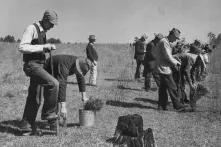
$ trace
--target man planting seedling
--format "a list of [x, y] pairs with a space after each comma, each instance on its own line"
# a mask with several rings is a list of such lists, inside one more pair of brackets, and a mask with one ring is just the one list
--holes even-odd
[[[74, 55], [54, 55], [56, 56], [52, 56], [53, 64], [53, 66], [51, 66], [50, 61], [51, 60], [50, 58], [46, 60], [45, 69], [50, 73], [51, 71], [55, 72], [53, 74], [56, 79], [58, 80], [59, 84], [58, 100], [60, 107], [60, 112], [59, 112], [61, 117], [66, 120], [67, 116], [66, 101], [66, 96], [67, 80], [68, 76], [75, 74], [76, 76], [79, 88], [79, 90], [81, 93], [83, 103], [86, 103], [89, 99], [86, 95], [86, 88], [85, 79], [84, 77], [86, 74], [90, 69], [92, 65], [91, 61], [86, 58], [73, 56]], [[51, 70], [51, 67], [53, 67], [53, 70]]]

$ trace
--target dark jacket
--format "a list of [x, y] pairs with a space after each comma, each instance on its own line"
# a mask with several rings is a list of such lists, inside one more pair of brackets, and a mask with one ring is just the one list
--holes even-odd
[[[182, 81], [180, 81], [183, 86], [185, 83], [185, 81], [189, 83], [192, 83], [191, 76], [191, 69], [194, 64], [194, 59], [188, 55], [184, 53], [178, 53], [180, 54], [176, 54], [172, 56], [179, 61], [180, 61], [181, 65], [180, 70], [179, 72], [181, 73], [176, 73], [181, 75], [177, 75], [177, 79], [175, 81], [179, 82], [180, 79]], [[174, 75], [177, 71], [173, 69], [173, 73]]]
[[87, 47], [86, 48], [86, 54], [88, 59], [92, 61], [90, 62], [98, 61], [98, 56], [97, 52], [93, 43], [88, 43]]
[[140, 40], [139, 40], [134, 44], [135, 48], [135, 52], [134, 59], [143, 60], [144, 60], [145, 55], [146, 43]]
[[[85, 78], [81, 75], [76, 73], [75, 70], [76, 65], [75, 65], [77, 57], [76, 56], [68, 55], [56, 55], [52, 57], [53, 61], [53, 67], [54, 77], [58, 80], [60, 85], [62, 85], [66, 86], [67, 84], [67, 77], [71, 75], [76, 74], [76, 76], [80, 92], [85, 92], [86, 88], [85, 83]], [[46, 61], [45, 68], [50, 74], [51, 72], [50, 59], [49, 57]]]
[[202, 53], [202, 49], [200, 47], [193, 44], [191, 44], [190, 47], [190, 51], [189, 52], [194, 54], [198, 54]]

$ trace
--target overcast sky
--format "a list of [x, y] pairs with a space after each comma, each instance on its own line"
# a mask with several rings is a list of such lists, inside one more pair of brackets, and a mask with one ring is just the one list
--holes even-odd
[[214, 32], [216, 35], [221, 32], [221, 0], [0, 0], [1, 3], [0, 8], [0, 16], [1, 20], [0, 35], [2, 37], [9, 34], [15, 36], [15, 38], [21, 38], [25, 28], [30, 24], [41, 19], [45, 9], [50, 9], [55, 10], [58, 14], [60, 24], [48, 32], [48, 37], [60, 38], [64, 42], [86, 42], [89, 34], [96, 34], [98, 44], [99, 43], [115, 42], [122, 43], [133, 41], [135, 36], [141, 36], [144, 32], [149, 36], [149, 40], [153, 38], [153, 33], [161, 32], [165, 35], [167, 35], [170, 29], [174, 27], [180, 29], [182, 33], [181, 36], [186, 38], [187, 41], [191, 41], [196, 38], [197, 38], [203, 41], [207, 41], [207, 33], [210, 31]]

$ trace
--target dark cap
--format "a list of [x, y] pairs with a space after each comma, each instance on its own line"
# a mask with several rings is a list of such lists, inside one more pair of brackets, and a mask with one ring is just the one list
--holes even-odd
[[173, 33], [176, 38], [179, 39], [181, 38], [179, 38], [181, 33], [179, 29], [175, 28], [174, 28], [169, 32], [172, 33]]
[[92, 40], [96, 40], [95, 35], [89, 35], [89, 38], [87, 39]]
[[42, 20], [46, 20], [50, 22], [55, 25], [59, 24], [58, 23], [58, 17], [56, 12], [52, 10], [46, 10], [44, 13]]

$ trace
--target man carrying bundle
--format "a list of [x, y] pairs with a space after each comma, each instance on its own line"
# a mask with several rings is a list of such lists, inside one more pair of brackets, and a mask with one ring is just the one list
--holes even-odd
[[[60, 112], [60, 116], [64, 118], [65, 120], [67, 117], [66, 99], [66, 95], [67, 81], [68, 76], [75, 74], [78, 83], [79, 91], [81, 92], [82, 102], [85, 103], [90, 99], [87, 98], [86, 91], [85, 93], [86, 89], [85, 79], [84, 77], [89, 70], [91, 69], [92, 65], [91, 61], [89, 59], [81, 57], [77, 57], [72, 55], [54, 55], [56, 56], [52, 56], [53, 66], [52, 64], [54, 77], [58, 80], [59, 84], [58, 101], [61, 107]], [[52, 72], [51, 67], [50, 58], [46, 60], [45, 69], [50, 73]]]

